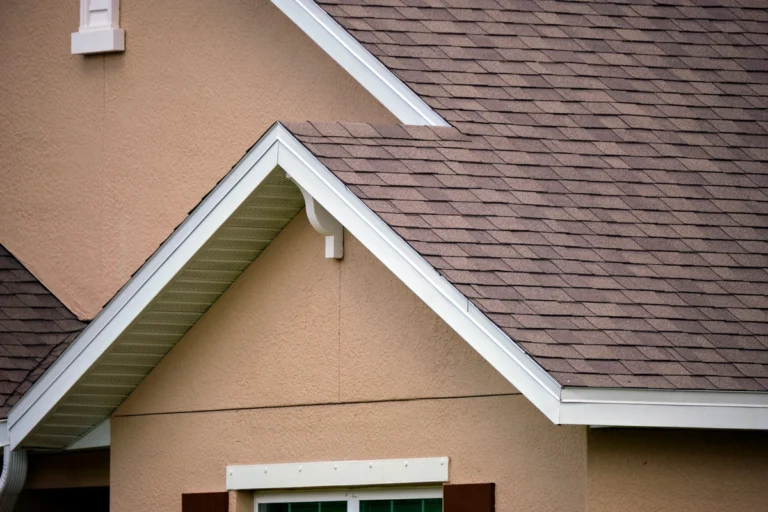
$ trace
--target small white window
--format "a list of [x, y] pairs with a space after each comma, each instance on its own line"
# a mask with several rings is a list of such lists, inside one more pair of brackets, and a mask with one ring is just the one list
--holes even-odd
[[329, 491], [305, 492], [283, 492], [279, 493], [257, 492], [254, 496], [254, 512], [442, 512], [442, 487], [430, 487], [428, 488], [406, 488], [352, 489]]

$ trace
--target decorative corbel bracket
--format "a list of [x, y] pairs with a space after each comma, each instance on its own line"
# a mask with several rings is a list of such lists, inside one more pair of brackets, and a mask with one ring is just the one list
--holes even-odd
[[325, 257], [329, 259], [343, 259], [343, 237], [344, 229], [340, 222], [330, 215], [325, 208], [321, 205], [300, 185], [288, 175], [286, 173], [286, 177], [294, 182], [301, 192], [305, 202], [306, 213], [310, 223], [317, 232], [325, 236]]

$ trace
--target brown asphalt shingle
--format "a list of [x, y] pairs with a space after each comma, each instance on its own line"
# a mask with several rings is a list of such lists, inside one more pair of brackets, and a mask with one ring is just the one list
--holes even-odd
[[5, 418], [11, 408], [74, 339], [85, 326], [4, 247], [0, 244], [0, 418]]
[[[421, 128], [408, 133], [377, 125], [286, 123], [288, 129], [378, 215], [564, 386], [583, 386], [768, 391], [768, 198], [759, 182], [768, 171], [763, 162], [747, 171], [734, 164], [732, 175], [716, 170], [691, 170], [682, 165], [681, 158], [658, 155], [641, 161], [595, 155], [551, 151], [541, 154], [522, 149], [510, 152], [491, 136], [468, 135], [455, 128]], [[741, 197], [722, 202], [718, 197]]]
[[319, 0], [320, 6], [455, 128], [289, 124], [296, 136], [428, 261], [564, 385], [695, 389], [768, 390], [768, 33], [768, 5], [744, 1], [640, 0], [630, 2], [539, 0]]

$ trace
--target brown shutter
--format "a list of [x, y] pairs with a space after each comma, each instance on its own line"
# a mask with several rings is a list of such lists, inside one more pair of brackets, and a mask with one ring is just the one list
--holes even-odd
[[494, 512], [495, 506], [495, 483], [483, 483], [481, 484], [469, 484], [443, 485], [443, 512]]
[[229, 500], [227, 492], [216, 492], [212, 493], [204, 493], [182, 494], [182, 512], [228, 512]]

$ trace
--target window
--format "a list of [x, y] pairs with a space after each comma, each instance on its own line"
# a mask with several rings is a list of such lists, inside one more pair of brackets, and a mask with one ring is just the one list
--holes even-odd
[[442, 488], [411, 488], [409, 489], [367, 489], [320, 492], [269, 494], [271, 493], [256, 493], [255, 498], [255, 512], [442, 512]]

